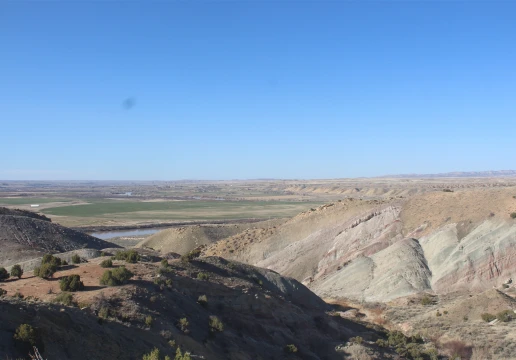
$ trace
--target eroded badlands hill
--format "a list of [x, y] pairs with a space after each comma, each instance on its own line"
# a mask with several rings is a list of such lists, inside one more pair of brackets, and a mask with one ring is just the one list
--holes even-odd
[[260, 232], [238, 234], [208, 247], [204, 254], [218, 255], [268, 268], [302, 281], [322, 297], [347, 297], [359, 300], [374, 301], [385, 301], [424, 290], [442, 293], [464, 289], [482, 290], [501, 285], [508, 278], [516, 274], [516, 262], [510, 261], [516, 254], [516, 221], [509, 215], [516, 211], [516, 188], [465, 190], [450, 192], [441, 191], [416, 196], [409, 199], [392, 199], [388, 201], [366, 201], [349, 199], [323, 206], [297, 216], [280, 226]]

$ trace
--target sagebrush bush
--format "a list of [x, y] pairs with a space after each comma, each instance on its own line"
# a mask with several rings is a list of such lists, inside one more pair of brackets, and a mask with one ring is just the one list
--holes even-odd
[[121, 251], [117, 252], [113, 258], [115, 260], [123, 260], [127, 262], [128, 263], [135, 263], [141, 260], [141, 258], [137, 251], [133, 250], [127, 250], [125, 251]]
[[486, 322], [490, 322], [496, 319], [496, 316], [492, 314], [486, 313], [485, 313], [481, 314], [481, 316], [482, 320]]
[[2, 297], [7, 294], [7, 291], [1, 288], [0, 289], [0, 297]]
[[198, 298], [197, 302], [201, 305], [201, 306], [206, 307], [208, 303], [208, 300], [206, 295], [200, 295]]
[[516, 219], [516, 212], [514, 212], [510, 214], [510, 216], [512, 219]]
[[[158, 348], [154, 348], [152, 351], [147, 354], [144, 354], [142, 359], [145, 360], [162, 360], [160, 352]], [[172, 359], [168, 356], [166, 356], [162, 359], [166, 360], [170, 360]], [[176, 358], [177, 360], [177, 357]]]
[[185, 317], [186, 318], [181, 318], [178, 323], [178, 328], [185, 333], [188, 333], [189, 331], [188, 326], [189, 328], [189, 322], [187, 318]]
[[181, 261], [184, 262], [190, 262], [194, 259], [199, 257], [201, 254], [201, 250], [199, 249], [195, 249], [182, 256], [181, 257]]
[[27, 324], [20, 324], [16, 330], [14, 335], [14, 339], [31, 344], [33, 346], [37, 343], [38, 339], [38, 334], [36, 330], [31, 325]]
[[72, 292], [84, 290], [84, 285], [82, 281], [80, 280], [80, 276], [75, 274], [74, 275], [66, 276], [61, 278], [60, 281], [60, 289], [63, 291], [70, 291]]
[[113, 263], [111, 259], [105, 259], [107, 260], [103, 260], [100, 264], [101, 267], [104, 268], [111, 268], [113, 267]]
[[363, 340], [364, 339], [360, 336], [355, 336], [357, 337], [353, 337], [349, 339], [350, 342], [354, 344], [362, 344]]
[[294, 344], [289, 344], [285, 346], [284, 351], [287, 353], [297, 353], [298, 349], [297, 348]]
[[154, 321], [155, 320], [151, 317], [153, 316], [148, 315], [150, 316], [146, 316], [145, 319], [145, 324], [150, 327], [151, 327]]
[[73, 306], [74, 304], [73, 295], [70, 293], [66, 292], [62, 292], [55, 297], [53, 301], [55, 303], [59, 303], [68, 306]]
[[78, 254], [74, 254], [71, 259], [73, 264], [79, 264], [81, 263], [81, 259], [79, 255]]
[[5, 268], [4, 267], [0, 267], [0, 281], [1, 281], [5, 280], [9, 278], [9, 274]]
[[224, 326], [221, 320], [216, 316], [210, 316], [209, 321], [209, 325], [210, 331], [215, 332], [217, 331], [220, 332], [224, 331]]
[[496, 317], [499, 321], [504, 322], [508, 322], [514, 319], [516, 314], [511, 310], [505, 310], [498, 313], [497, 313]]
[[133, 273], [128, 270], [123, 266], [112, 270], [105, 271], [100, 280], [100, 285], [114, 286], [118, 286], [127, 283], [129, 279], [133, 276]]
[[162, 259], [160, 263], [162, 268], [168, 268], [169, 266], [168, 260], [166, 259]]
[[199, 272], [197, 275], [197, 279], [202, 280], [208, 280], [209, 278], [209, 274], [204, 272]]
[[421, 299], [421, 304], [425, 306], [432, 305], [434, 304], [434, 301], [430, 296], [426, 295]]
[[11, 269], [11, 274], [10, 272], [11, 277], [16, 277], [20, 279], [21, 278], [23, 274], [23, 270], [20, 265], [16, 264], [17, 265], [13, 265]]

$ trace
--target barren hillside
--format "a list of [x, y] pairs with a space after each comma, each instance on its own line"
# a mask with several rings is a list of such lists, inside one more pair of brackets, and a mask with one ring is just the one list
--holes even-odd
[[269, 268], [302, 281], [321, 296], [331, 298], [346, 297], [369, 301], [385, 301], [425, 290], [439, 293], [470, 289], [481, 291], [501, 284], [516, 271], [516, 265], [510, 260], [515, 256], [516, 242], [516, 221], [509, 216], [516, 211], [516, 188], [462, 189], [454, 192], [444, 191], [432, 192], [407, 199], [393, 199], [386, 201], [347, 200], [329, 204], [299, 215], [280, 226], [253, 233], [245, 232], [211, 245], [204, 254], [219, 255]]
[[59, 253], [83, 248], [100, 249], [119, 246], [110, 243], [47, 221], [42, 220], [32, 217], [13, 215], [0, 215], [0, 246], [2, 250], [0, 252], [0, 266], [5, 267], [41, 256], [46, 253]]
[[281, 224], [286, 220], [276, 219], [272, 219], [274, 220], [259, 222], [216, 225], [201, 225], [189, 226], [167, 229], [159, 232], [153, 235], [136, 245], [137, 248], [150, 248], [159, 251], [163, 254], [170, 252], [184, 254], [202, 245], [208, 245], [241, 232], [248, 229], [260, 229]]

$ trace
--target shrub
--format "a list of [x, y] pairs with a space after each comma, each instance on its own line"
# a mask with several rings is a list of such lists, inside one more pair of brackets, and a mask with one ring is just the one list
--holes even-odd
[[36, 330], [31, 325], [27, 324], [21, 324], [16, 330], [14, 335], [14, 339], [31, 344], [33, 347], [38, 341], [38, 334]]
[[68, 264], [69, 263], [65, 260], [62, 260], [61, 265], [63, 266], [67, 266]]
[[181, 257], [181, 261], [184, 262], [190, 262], [194, 259], [199, 257], [201, 254], [201, 250], [199, 249], [195, 249], [182, 256]]
[[472, 355], [472, 347], [461, 341], [457, 340], [454, 340], [449, 342], [442, 344], [442, 349], [453, 359], [470, 359]]
[[175, 354], [174, 360], [191, 360], [189, 353], [185, 353], [183, 356], [181, 349], [178, 347], [176, 351], [176, 356]]
[[427, 306], [429, 305], [433, 305], [435, 303], [433, 299], [430, 296], [426, 295], [421, 299], [421, 305]]
[[45, 254], [42, 258], [41, 265], [45, 264], [49, 264], [55, 266], [56, 268], [62, 265], [62, 261], [61, 259], [50, 254]]
[[216, 316], [210, 316], [209, 323], [209, 327], [212, 332], [216, 332], [216, 331], [220, 332], [224, 331], [224, 326], [221, 320]]
[[362, 344], [363, 340], [364, 339], [360, 336], [355, 336], [357, 337], [353, 337], [349, 339], [350, 342], [354, 344]]
[[510, 214], [510, 216], [512, 219], [516, 219], [516, 212], [514, 212]]
[[197, 275], [197, 279], [202, 280], [208, 280], [209, 278], [209, 274], [204, 272], [199, 272]]
[[[150, 353], [146, 354], [144, 354], [142, 359], [145, 360], [161, 360], [161, 356], [160, 352], [158, 348], [154, 348]], [[166, 356], [165, 355], [164, 360], [170, 360], [172, 359], [168, 356]]]
[[71, 276], [66, 276], [60, 279], [60, 289], [63, 291], [72, 291], [70, 292], [80, 291], [84, 289], [84, 285], [82, 281], [80, 280], [80, 276], [78, 275], [69, 275]]
[[450, 193], [454, 191], [450, 189], [443, 189], [443, 192], [450, 192]]
[[168, 268], [169, 266], [168, 260], [166, 259], [162, 259], [160, 263], [162, 268]]
[[496, 316], [497, 319], [502, 322], [508, 322], [514, 319], [515, 317], [515, 313], [511, 310], [506, 310], [499, 312]]
[[59, 303], [68, 306], [73, 306], [74, 304], [73, 295], [70, 293], [66, 292], [62, 292], [54, 298], [53, 302], [55, 303]]
[[185, 318], [181, 318], [178, 323], [178, 328], [185, 333], [187, 333], [189, 332], [188, 328], [189, 324], [188, 320], [185, 316]]
[[128, 281], [134, 274], [128, 270], [124, 266], [111, 270], [105, 271], [100, 280], [100, 285], [117, 286], [122, 285], [128, 282]]
[[504, 284], [502, 285], [504, 289], [507, 289], [511, 286], [508, 284]]
[[152, 317], [153, 316], [148, 315], [150, 316], [145, 317], [145, 324], [150, 327], [151, 327], [154, 321]]
[[486, 313], [485, 313], [481, 314], [481, 316], [482, 320], [486, 322], [490, 322], [496, 319], [496, 316], [492, 314]]
[[201, 306], [206, 307], [208, 303], [208, 300], [206, 295], [200, 295], [198, 298], [197, 302], [201, 305]]
[[128, 263], [135, 263], [141, 260], [141, 258], [137, 251], [133, 250], [129, 250], [125, 251], [121, 251], [117, 252], [113, 258], [116, 260], [124, 260]]
[[284, 351], [287, 353], [297, 353], [298, 349], [297, 348], [294, 344], [289, 344], [285, 346]]
[[81, 259], [79, 255], [78, 254], [74, 254], [71, 259], [73, 264], [79, 264], [81, 263]]
[[111, 259], [105, 259], [107, 260], [103, 260], [100, 264], [101, 267], [104, 268], [109, 268], [113, 267], [113, 263]]
[[4, 267], [0, 267], [0, 281], [1, 281], [5, 280], [9, 278], [9, 274], [5, 268]]
[[438, 317], [442, 316], [442, 314], [438, 311], [440, 310], [437, 310], [436, 315]]
[[7, 293], [7, 291], [1, 288], [0, 289], [0, 298], [6, 295]]
[[34, 270], [34, 275], [44, 279], [52, 278], [54, 274], [57, 270], [57, 266], [55, 264], [51, 263], [42, 263], [41, 267], [36, 267]]
[[[16, 277], [20, 279], [21, 278], [23, 274], [23, 270], [20, 265], [16, 264], [17, 265], [13, 265], [13, 266], [11, 269], [11, 274], [10, 272], [11, 277]], [[1, 273], [1, 269], [0, 271]]]

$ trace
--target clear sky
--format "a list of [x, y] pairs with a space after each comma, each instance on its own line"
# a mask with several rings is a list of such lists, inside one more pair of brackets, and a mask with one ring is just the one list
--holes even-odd
[[277, 178], [325, 178], [375, 176], [387, 174], [516, 169], [516, 1], [250, 1], [0, 1], [0, 179], [123, 179], [146, 180]]

